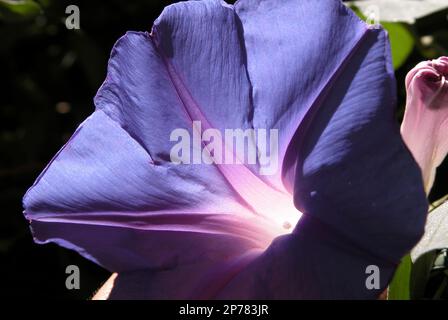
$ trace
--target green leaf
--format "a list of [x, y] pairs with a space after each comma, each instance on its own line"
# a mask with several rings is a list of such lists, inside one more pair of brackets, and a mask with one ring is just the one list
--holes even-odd
[[414, 39], [412, 35], [405, 25], [400, 23], [393, 23], [381, 22], [382, 26], [387, 30], [391, 44], [392, 57], [394, 69], [396, 70], [404, 64], [411, 53], [413, 49], [415, 44]]
[[0, 0], [0, 18], [4, 20], [11, 21], [18, 21], [30, 19], [35, 17], [41, 13], [41, 8], [39, 4], [34, 1], [30, 0], [19, 0], [15, 1], [9, 0]]
[[412, 263], [410, 255], [406, 255], [402, 260], [394, 275], [394, 276], [389, 286], [388, 295], [389, 300], [410, 300], [410, 281], [411, 277]]

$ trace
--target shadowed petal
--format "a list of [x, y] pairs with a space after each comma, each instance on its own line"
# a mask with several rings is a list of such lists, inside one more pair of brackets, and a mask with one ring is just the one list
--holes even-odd
[[328, 97], [314, 114], [310, 114], [308, 129], [304, 129], [306, 137], [300, 144], [298, 165], [296, 169], [295, 200], [296, 205], [307, 213], [327, 224], [366, 250], [393, 262], [398, 262], [402, 255], [414, 245], [423, 231], [427, 209], [426, 197], [422, 186], [418, 167], [402, 140], [394, 115], [396, 106], [395, 97], [395, 81], [391, 64], [389, 43], [385, 31], [373, 29], [367, 35], [348, 66], [341, 75], [340, 82], [328, 91]]
[[[306, 125], [299, 128], [298, 153], [295, 182], [295, 204], [304, 214], [293, 234], [280, 237], [232, 281], [217, 297], [224, 298], [296, 299], [301, 298], [323, 299], [354, 298], [358, 299], [377, 298], [387, 285], [401, 257], [415, 245], [423, 233], [427, 209], [427, 203], [418, 168], [402, 141], [394, 119], [395, 99], [394, 80], [387, 37], [383, 30], [369, 30], [341, 72], [337, 83], [326, 89], [325, 97], [316, 108], [307, 114], [305, 121]], [[366, 286], [367, 267], [372, 265], [379, 268], [379, 287], [371, 290]]]
[[[250, 115], [250, 87], [245, 70], [244, 57], [233, 10], [217, 1], [179, 3], [167, 8], [155, 24], [153, 37], [146, 33], [130, 32], [119, 40], [112, 51], [106, 80], [95, 98], [96, 112], [80, 126], [76, 133], [41, 175], [24, 198], [25, 215], [32, 223], [36, 240], [40, 242], [54, 241], [64, 246], [76, 249], [86, 256], [113, 271], [173, 267], [187, 263], [205, 255], [213, 261], [227, 259], [248, 249], [266, 247], [275, 235], [281, 232], [281, 218], [277, 227], [270, 222], [269, 211], [257, 212], [261, 207], [257, 199], [277, 205], [282, 203], [263, 196], [270, 189], [244, 165], [222, 166], [195, 164], [176, 165], [170, 162], [170, 134], [175, 129], [184, 128], [193, 136], [192, 120], [201, 120], [206, 128], [210, 123], [219, 128], [246, 128]], [[192, 152], [202, 146], [191, 145]], [[289, 198], [288, 205], [294, 208]]]

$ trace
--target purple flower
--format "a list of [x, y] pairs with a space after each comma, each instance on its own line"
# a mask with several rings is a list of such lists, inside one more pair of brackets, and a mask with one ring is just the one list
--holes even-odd
[[[24, 197], [25, 212], [38, 243], [56, 242], [119, 274], [111, 297], [139, 298], [375, 298], [384, 290], [402, 256], [409, 251], [422, 235], [427, 209], [426, 199], [418, 166], [403, 142], [394, 119], [395, 85], [387, 36], [384, 30], [370, 28], [337, 0], [302, 1], [242, 0], [232, 6], [218, 0], [181, 2], [167, 7], [155, 22], [151, 33], [129, 32], [115, 44], [110, 58], [107, 77], [95, 99], [96, 110], [80, 127], [39, 177]], [[169, 139], [173, 131], [182, 127], [194, 136], [193, 121], [200, 121], [203, 129], [278, 130], [278, 171], [271, 175], [260, 175], [260, 160], [253, 164], [174, 164], [170, 155], [173, 142]], [[369, 266], [377, 266], [380, 272], [378, 285], [366, 285]]]

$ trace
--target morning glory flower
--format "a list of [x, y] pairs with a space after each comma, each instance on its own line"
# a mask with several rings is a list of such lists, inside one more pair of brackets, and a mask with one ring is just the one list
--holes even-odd
[[441, 57], [438, 59], [419, 63], [416, 67], [409, 72], [406, 78], [407, 100], [406, 109], [401, 128], [403, 138], [421, 168], [425, 187], [428, 193], [434, 182], [436, 170], [448, 153], [448, 82], [448, 57]]
[[[222, 299], [377, 298], [387, 285], [402, 256], [411, 249], [423, 233], [427, 204], [419, 168], [402, 139], [394, 119], [395, 101], [395, 83], [387, 35], [384, 30], [368, 27], [338, 0], [301, 1], [241, 0], [233, 6], [216, 0], [177, 3], [166, 8], [155, 22], [151, 32], [129, 32], [116, 43], [111, 53], [106, 80], [95, 97], [95, 112], [81, 124], [72, 137], [45, 169], [24, 197], [25, 215], [30, 222], [36, 243], [54, 242], [77, 252], [113, 272], [119, 273], [109, 298]], [[247, 142], [278, 160], [278, 170], [270, 174], [260, 174], [263, 161], [227, 163], [215, 161], [217, 156], [201, 143], [191, 143], [191, 154], [200, 149], [210, 161], [184, 164], [181, 153], [173, 152], [173, 131], [204, 137], [207, 129], [278, 132], [271, 149], [250, 138]], [[236, 151], [224, 144], [224, 154]], [[378, 272], [373, 278], [369, 278], [371, 270]]]

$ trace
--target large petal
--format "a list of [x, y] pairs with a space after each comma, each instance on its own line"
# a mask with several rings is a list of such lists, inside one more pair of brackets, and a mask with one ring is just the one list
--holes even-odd
[[338, 81], [338, 75], [345, 64], [350, 62], [353, 51], [357, 48], [367, 29], [366, 25], [350, 12], [340, 1], [332, 0], [305, 1], [291, 0], [279, 1], [271, 0], [243, 0], [235, 3], [235, 9], [242, 23], [247, 54], [248, 73], [253, 87], [253, 97], [254, 109], [253, 124], [254, 128], [279, 129], [279, 163], [282, 169], [275, 175], [267, 178], [278, 188], [283, 188], [283, 182], [288, 190], [292, 192], [294, 181], [294, 169], [297, 152], [293, 138], [298, 128], [308, 111], [322, 100], [326, 88]]
[[[293, 234], [280, 237], [219, 293], [217, 298], [284, 298], [288, 299], [305, 298], [376, 298], [385, 288], [402, 256], [414, 246], [423, 233], [427, 209], [427, 204], [418, 167], [401, 139], [397, 124], [394, 119], [395, 99], [395, 87], [387, 37], [384, 31], [371, 29], [367, 32], [339, 73], [337, 82], [326, 89], [324, 97], [307, 115], [303, 125], [299, 129], [295, 183], [295, 203], [304, 214]], [[379, 288], [366, 287], [371, 270], [369, 266], [379, 267]]]
[[82, 124], [73, 137], [49, 165], [24, 198], [25, 215], [31, 222], [35, 237], [38, 242], [52, 241], [77, 251], [112, 271], [134, 270], [142, 268], [165, 269], [202, 260], [222, 260], [251, 248], [262, 246], [270, 237], [264, 233], [263, 222], [238, 203], [238, 199], [230, 190], [213, 166], [205, 167], [198, 175], [193, 166], [155, 165], [146, 151], [122, 128], [99, 109]]
[[[281, 194], [272, 197], [269, 187], [244, 165], [173, 164], [169, 155], [172, 147], [171, 134], [175, 129], [185, 129], [191, 138], [197, 133], [191, 124], [194, 120], [202, 121], [203, 128], [247, 128], [251, 117], [250, 87], [245, 68], [245, 55], [236, 16], [232, 8], [217, 1], [203, 1], [177, 4], [166, 8], [155, 24], [153, 34], [130, 32], [118, 41], [112, 51], [106, 80], [95, 98], [96, 111], [80, 128], [44, 171], [24, 198], [25, 215], [31, 221], [36, 240], [40, 242], [54, 241], [64, 246], [72, 248], [113, 271], [132, 270], [140, 268], [167, 268], [198, 260], [222, 260], [251, 248], [265, 248], [275, 235], [284, 232], [282, 213], [270, 218], [270, 207], [282, 208], [287, 205], [297, 221], [298, 215], [290, 199]], [[190, 154], [202, 151], [202, 145], [191, 142]]]

